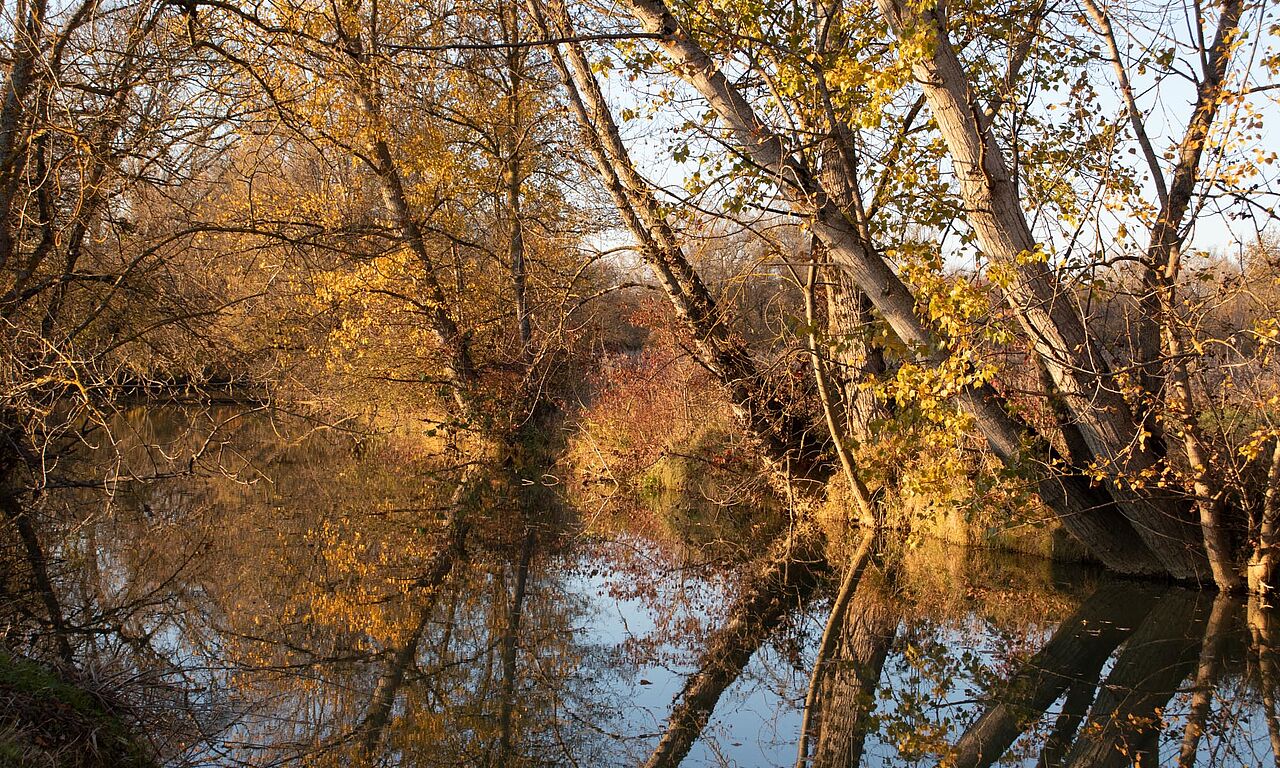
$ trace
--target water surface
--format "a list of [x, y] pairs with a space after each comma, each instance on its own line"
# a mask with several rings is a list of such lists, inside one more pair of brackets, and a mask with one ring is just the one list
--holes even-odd
[[[496, 472], [438, 455], [437, 447], [403, 437], [373, 439], [245, 412], [137, 410], [116, 426], [117, 441], [127, 449], [108, 487], [66, 487], [46, 493], [35, 512], [77, 659], [127, 690], [154, 745], [172, 765], [617, 765], [764, 766], [795, 765], [807, 698], [812, 703], [804, 757], [813, 765], [1248, 765], [1274, 764], [1277, 616], [1270, 608], [1163, 585], [1115, 580], [1091, 569], [944, 546], [879, 547], [830, 639], [812, 695], [813, 673], [848, 547], [835, 541], [827, 562], [802, 557], [760, 576], [772, 534], [738, 510], [699, 511], [700, 532], [637, 506], [576, 506], [555, 473]], [[49, 630], [13, 542], [2, 555], [14, 567], [0, 597], [5, 647], [34, 656], [47, 652]], [[64, 484], [102, 469], [103, 449], [61, 467]]]

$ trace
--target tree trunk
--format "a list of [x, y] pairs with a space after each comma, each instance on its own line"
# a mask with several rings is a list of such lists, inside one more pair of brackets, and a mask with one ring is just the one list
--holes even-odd
[[[841, 267], [824, 268], [827, 308], [827, 335], [830, 342], [831, 375], [841, 391], [847, 432], [858, 444], [871, 439], [871, 424], [886, 416], [885, 409], [866, 384], [886, 371], [883, 348], [870, 342], [873, 306], [866, 294]], [[833, 110], [827, 108], [829, 124], [826, 128], [831, 134], [820, 146], [818, 179], [823, 191], [843, 211], [845, 219], [859, 232], [864, 242], [869, 245], [871, 241], [853, 159], [855, 152], [846, 130], [836, 122]]]
[[527, 365], [532, 359], [532, 328], [527, 299], [527, 269], [522, 217], [523, 170], [522, 165], [523, 124], [521, 92], [523, 51], [520, 46], [518, 0], [503, 3], [501, 10], [504, 20], [506, 42], [510, 43], [505, 56], [509, 90], [507, 94], [507, 118], [503, 182], [508, 232], [507, 254], [511, 272], [521, 361]]
[[353, 98], [369, 123], [368, 160], [382, 196], [403, 244], [420, 263], [427, 294], [424, 303], [426, 324], [445, 355], [444, 365], [446, 377], [451, 385], [452, 395], [463, 419], [468, 420], [478, 415], [474, 402], [477, 376], [467, 336], [461, 332], [449, 310], [432, 255], [408, 198], [401, 173], [386, 137], [386, 127], [379, 101], [373, 62], [369, 53], [377, 48], [376, 30], [371, 31], [369, 41], [338, 24], [338, 34], [345, 54], [353, 58], [356, 69], [351, 86]]
[[[641, 255], [664, 290], [677, 316], [689, 333], [698, 361], [719, 379], [729, 396], [736, 418], [776, 476], [799, 482], [802, 495], [816, 495], [831, 472], [824, 442], [811, 437], [807, 420], [795, 414], [774, 393], [743, 343], [732, 335], [727, 322], [711, 294], [689, 262], [651, 189], [636, 171], [580, 43], [567, 42], [552, 52], [596, 169], [628, 229], [641, 247]], [[537, 0], [527, 0], [527, 7], [545, 36], [573, 41], [574, 31], [562, 0], [548, 0], [545, 11]]]
[[17, 5], [15, 16], [14, 57], [9, 69], [4, 98], [0, 105], [0, 268], [8, 266], [16, 255], [17, 245], [15, 238], [15, 204], [25, 167], [29, 129], [25, 124], [30, 109], [36, 108], [34, 93], [37, 83], [37, 64], [42, 46], [46, 44], [44, 32], [47, 12], [47, 0], [21, 0]]
[[831, 376], [842, 396], [848, 434], [858, 443], [865, 443], [873, 437], [872, 424], [887, 417], [886, 409], [866, 384], [885, 373], [886, 367], [883, 350], [868, 340], [873, 328], [872, 306], [870, 298], [839, 268], [828, 270], [827, 297], [828, 338], [830, 342]]
[[[661, 35], [660, 46], [674, 60], [676, 73], [700, 92], [731, 130], [740, 149], [753, 163], [771, 172], [789, 196], [792, 208], [809, 218], [814, 232], [830, 250], [832, 258], [867, 295], [896, 335], [908, 347], [919, 351], [925, 363], [944, 361], [947, 352], [917, 316], [914, 297], [882, 257], [874, 251], [838, 207], [815, 183], [811, 174], [796, 158], [785, 153], [781, 139], [759, 120], [752, 109], [705, 52], [689, 39], [661, 0], [628, 0], [629, 9], [650, 33]], [[1106, 495], [1093, 490], [1081, 478], [1068, 476], [1060, 479], [1042, 476], [1036, 487], [1045, 501], [1054, 509], [1065, 526], [1108, 567], [1127, 573], [1151, 573], [1165, 570], [1153, 558], [1145, 539], [1154, 537], [1164, 547], [1165, 539], [1150, 532], [1140, 537], [1134, 526], [1118, 514]], [[973, 417], [995, 454], [1009, 465], [1022, 465], [1027, 458], [1024, 449], [1038, 440], [1011, 416], [991, 387], [969, 388], [957, 394], [958, 405]], [[1198, 535], [1193, 542], [1199, 553]]]
[[[1143, 279], [1145, 291], [1141, 299], [1142, 312], [1138, 343], [1139, 357], [1137, 362], [1142, 372], [1144, 389], [1158, 399], [1164, 394], [1164, 361], [1177, 362], [1162, 345], [1176, 317], [1170, 313], [1173, 308], [1172, 294], [1180, 269], [1180, 251], [1185, 237], [1184, 222], [1191, 207], [1203, 153], [1222, 100], [1222, 92], [1243, 8], [1242, 0], [1225, 0], [1214, 41], [1207, 51], [1200, 51], [1206, 66], [1197, 88], [1196, 105], [1178, 147], [1171, 182], [1160, 198], [1160, 205], [1144, 261]], [[1091, 11], [1112, 46], [1113, 67], [1123, 87], [1127, 81], [1107, 15], [1091, 5]], [[1131, 96], [1125, 102], [1130, 121], [1141, 143], [1148, 145], [1144, 122]], [[1164, 189], [1164, 179], [1157, 162], [1150, 158], [1148, 164], [1159, 189]]]
[[[1222, 96], [1222, 89], [1243, 7], [1241, 0], [1224, 0], [1217, 34], [1208, 54], [1205, 77], [1198, 86], [1197, 105], [1178, 152], [1179, 160], [1167, 198], [1153, 229], [1146, 259], [1147, 296], [1155, 295], [1154, 305], [1164, 360], [1140, 360], [1153, 394], [1158, 396], [1166, 380], [1168, 405], [1165, 421], [1177, 427], [1191, 474], [1192, 487], [1199, 513], [1203, 542], [1217, 586], [1224, 591], [1235, 591], [1243, 585], [1223, 522], [1225, 501], [1220, 474], [1214, 468], [1199, 423], [1199, 416], [1183, 340], [1176, 296], [1181, 263], [1182, 223], [1190, 206], [1202, 154]], [[1139, 346], [1145, 350], [1152, 345], [1147, 341]], [[1144, 325], [1143, 334], [1152, 332]]]
[[428, 327], [444, 351], [446, 374], [452, 385], [453, 397], [464, 418], [476, 416], [472, 401], [477, 377], [467, 338], [460, 330], [447, 309], [448, 304], [435, 276], [435, 266], [420, 227], [412, 213], [399, 173], [386, 142], [381, 139], [375, 139], [372, 149], [377, 165], [375, 171], [383, 197], [405, 244], [420, 262], [427, 287]]
[[1139, 424], [1111, 375], [1106, 358], [1067, 288], [1060, 284], [1043, 257], [1022, 210], [1018, 191], [989, 125], [969, 88], [968, 78], [947, 36], [943, 5], [915, 15], [903, 9], [896, 0], [876, 0], [883, 13], [897, 32], [923, 24], [933, 37], [930, 53], [917, 59], [913, 67], [953, 161], [970, 222], [983, 249], [992, 260], [1009, 267], [1014, 277], [1005, 290], [1006, 300], [1070, 410], [1095, 461], [1103, 462], [1112, 496], [1143, 541], [1169, 574], [1180, 579], [1204, 580], [1210, 576], [1198, 526], [1188, 504], [1136, 494], [1129, 485], [1157, 467], [1161, 457], [1138, 436]]
[[1259, 539], [1248, 566], [1248, 590], [1270, 600], [1280, 579], [1280, 436], [1273, 441], [1271, 461], [1259, 527]]

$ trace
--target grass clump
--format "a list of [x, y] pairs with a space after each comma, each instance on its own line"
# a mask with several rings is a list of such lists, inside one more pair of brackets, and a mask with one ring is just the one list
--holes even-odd
[[62, 768], [93, 768], [110, 766], [122, 768], [154, 768], [157, 764], [144, 744], [130, 732], [124, 721], [102, 695], [92, 692], [51, 668], [34, 660], [0, 649], [0, 768], [39, 766]]

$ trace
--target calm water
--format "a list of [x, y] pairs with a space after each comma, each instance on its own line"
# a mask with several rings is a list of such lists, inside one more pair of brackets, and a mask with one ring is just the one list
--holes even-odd
[[[811, 702], [806, 755], [812, 765], [1170, 765], [1271, 765], [1277, 738], [1275, 703], [1280, 616], [1263, 607], [1185, 590], [1109, 579], [1096, 571], [938, 546], [881, 550], [859, 583], [829, 641], [814, 691], [812, 672], [841, 575], [838, 568], [801, 558], [763, 579], [752, 561], [771, 546], [742, 511], [702, 512], [678, 527], [645, 509], [573, 504], [552, 473], [535, 478], [450, 467], [407, 438], [358, 442], [337, 429], [314, 430], [252, 414], [137, 411], [115, 429], [127, 452], [110, 495], [92, 487], [56, 490], [36, 507], [53, 582], [82, 664], [127, 689], [157, 748], [175, 765], [709, 765], [795, 765], [807, 697]], [[21, 590], [20, 555], [11, 540], [3, 555], [13, 570], [0, 602], [4, 646], [36, 656], [50, 648], [37, 594]], [[102, 470], [100, 451], [58, 469], [66, 481]], [[140, 483], [126, 477], [177, 473]]]

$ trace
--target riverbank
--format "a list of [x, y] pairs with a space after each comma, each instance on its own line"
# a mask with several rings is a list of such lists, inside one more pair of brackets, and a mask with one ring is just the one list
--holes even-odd
[[134, 734], [121, 715], [120, 705], [112, 702], [110, 693], [92, 689], [92, 683], [86, 679], [77, 679], [41, 662], [0, 649], [0, 766], [57, 766], [61, 768], [155, 768], [158, 764], [143, 741]]

